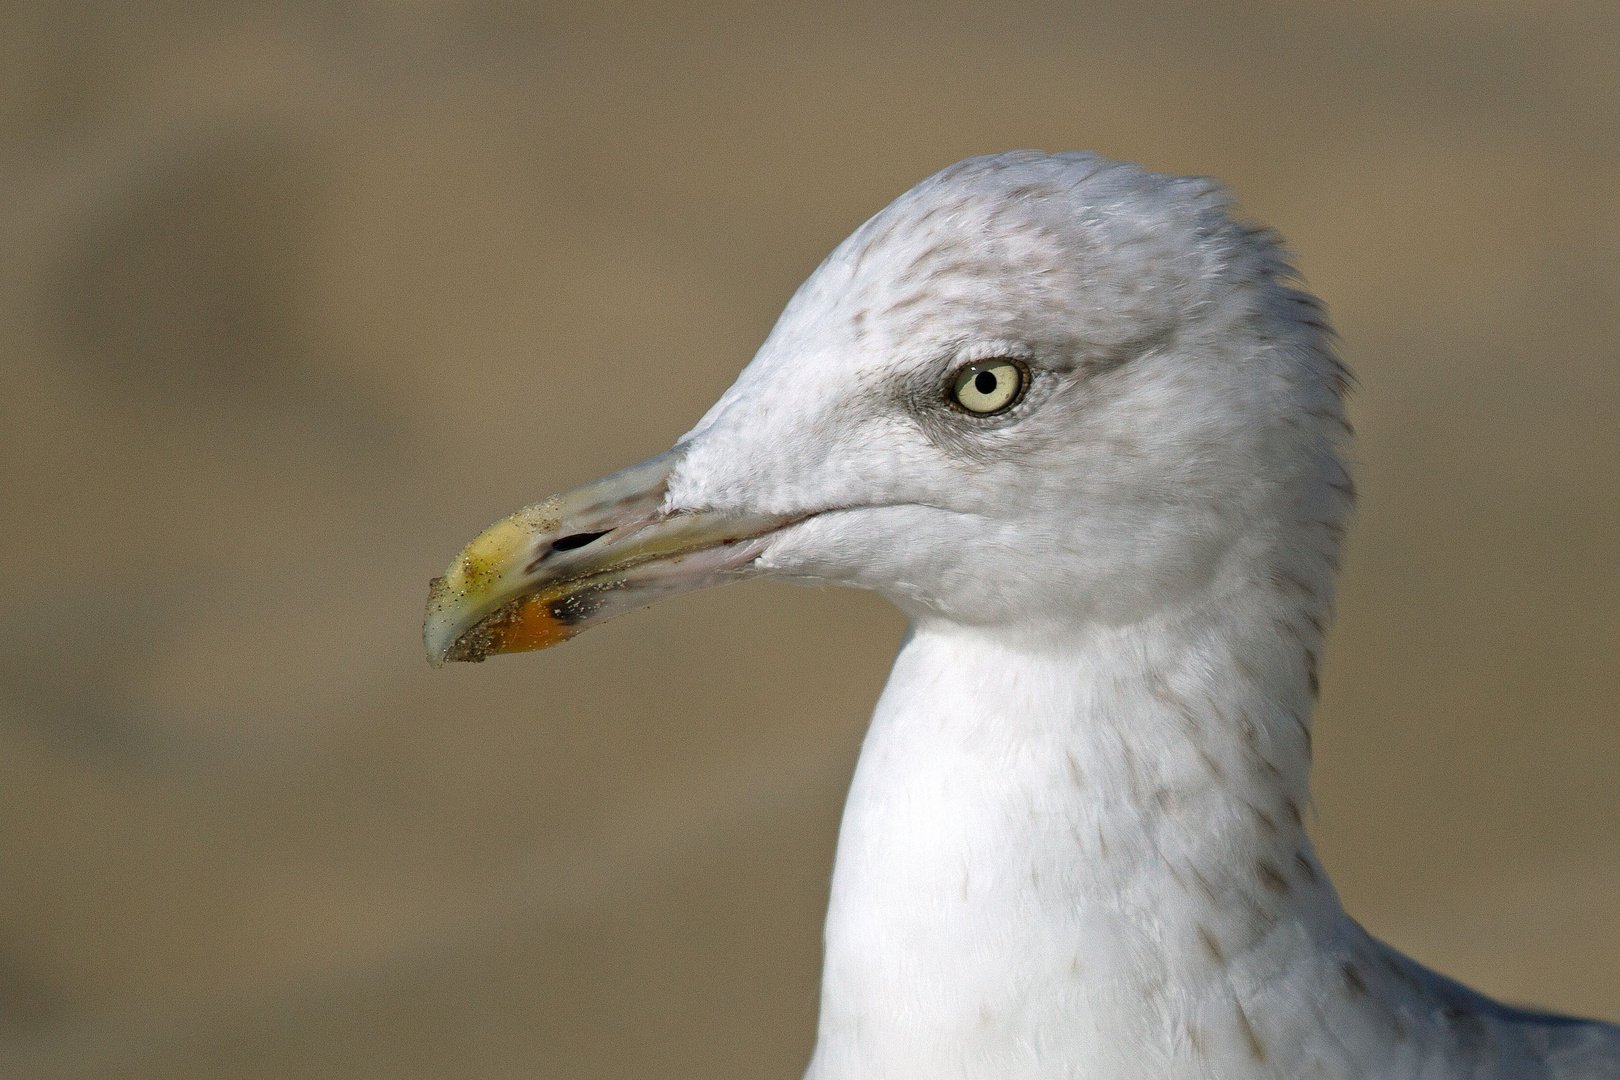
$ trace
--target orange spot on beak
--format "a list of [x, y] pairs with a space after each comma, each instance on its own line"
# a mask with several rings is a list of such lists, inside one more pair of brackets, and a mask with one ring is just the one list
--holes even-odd
[[488, 656], [542, 649], [569, 640], [579, 629], [558, 619], [553, 612], [552, 604], [560, 595], [552, 590], [518, 597], [503, 605], [460, 637], [447, 653], [447, 660], [479, 662]]

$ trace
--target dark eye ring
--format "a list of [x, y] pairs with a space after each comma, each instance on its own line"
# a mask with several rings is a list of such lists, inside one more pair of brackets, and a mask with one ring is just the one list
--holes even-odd
[[994, 357], [960, 366], [951, 374], [945, 400], [956, 410], [977, 416], [990, 416], [999, 414], [1013, 407], [1023, 398], [1030, 380], [1028, 367], [1023, 361], [1010, 357]]

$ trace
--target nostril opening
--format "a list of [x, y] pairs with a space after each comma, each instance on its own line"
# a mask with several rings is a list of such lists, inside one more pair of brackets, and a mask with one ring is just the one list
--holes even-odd
[[608, 530], [603, 531], [573, 534], [560, 538], [552, 542], [550, 550], [560, 552], [573, 550], [587, 545], [604, 535]]

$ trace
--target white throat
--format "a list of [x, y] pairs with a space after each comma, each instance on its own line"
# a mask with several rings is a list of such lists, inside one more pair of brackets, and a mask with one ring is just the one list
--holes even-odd
[[1165, 622], [1102, 630], [1047, 648], [945, 623], [914, 623], [874, 716], [850, 792], [839, 843], [827, 929], [821, 1024], [810, 1079], [1206, 1075], [1220, 1059], [1249, 1070], [1277, 1052], [1249, 1014], [1277, 1011], [1258, 999], [1278, 992], [1277, 971], [1309, 972], [1311, 956], [1348, 923], [1300, 825], [1309, 761], [1308, 721], [1319, 625], [1273, 587], [1262, 595]]

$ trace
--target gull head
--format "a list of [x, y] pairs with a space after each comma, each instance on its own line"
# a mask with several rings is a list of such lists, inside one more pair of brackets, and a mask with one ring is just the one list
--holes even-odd
[[1349, 493], [1338, 455], [1346, 433], [1341, 400], [1347, 381], [1317, 302], [1299, 288], [1273, 234], [1235, 220], [1225, 191], [1207, 179], [1162, 176], [1087, 154], [1016, 152], [966, 160], [927, 179], [861, 226], [804, 282], [739, 380], [670, 451], [598, 482], [528, 507], [484, 531], [432, 585], [424, 634], [430, 661], [466, 660], [548, 646], [611, 616], [681, 592], [757, 575], [876, 589], [916, 620], [942, 620], [1043, 640], [1215, 603], [1258, 575], [1313, 580], [1329, 572]]

